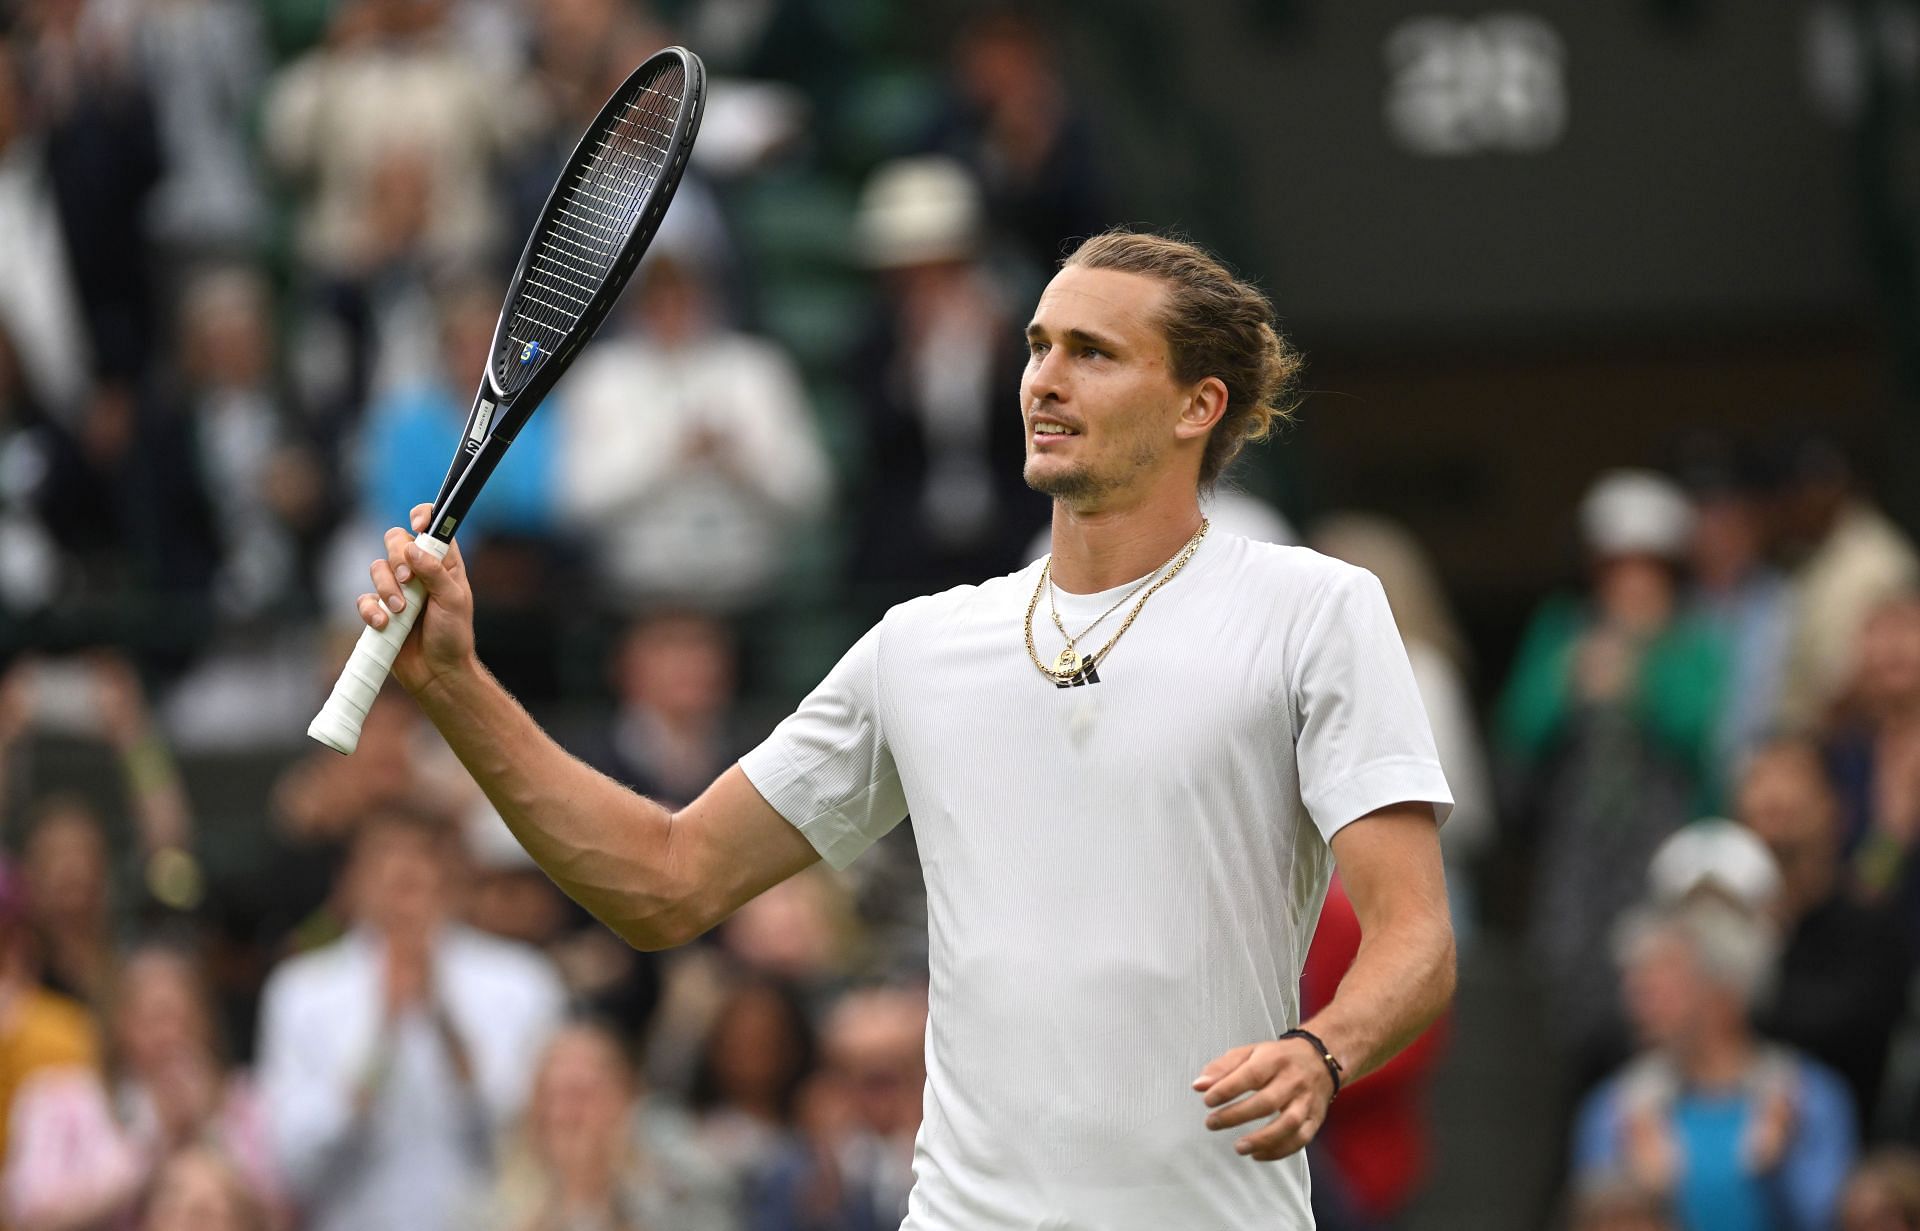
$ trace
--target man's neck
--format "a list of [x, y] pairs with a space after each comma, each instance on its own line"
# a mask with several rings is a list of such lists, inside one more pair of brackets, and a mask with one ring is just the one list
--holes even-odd
[[1107, 503], [1096, 509], [1075, 509], [1059, 499], [1053, 505], [1051, 578], [1059, 589], [1072, 593], [1096, 593], [1136, 580], [1166, 563], [1197, 532], [1202, 520], [1195, 491], [1190, 486], [1181, 491], [1154, 495], [1131, 504]]

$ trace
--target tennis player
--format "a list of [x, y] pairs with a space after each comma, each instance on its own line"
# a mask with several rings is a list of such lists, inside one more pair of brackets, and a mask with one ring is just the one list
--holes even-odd
[[[544, 734], [476, 660], [468, 580], [457, 550], [436, 562], [394, 528], [359, 610], [377, 628], [410, 573], [423, 578], [428, 606], [394, 668], [530, 852], [562, 887], [635, 946], [680, 945], [819, 858], [842, 868], [911, 812], [927, 882], [931, 959], [926, 1091], [906, 1227], [919, 1231], [1311, 1228], [1305, 1155], [1339, 1087], [1381, 1065], [1440, 1012], [1453, 990], [1453, 952], [1436, 827], [1451, 804], [1409, 665], [1380, 586], [1370, 574], [1305, 550], [1257, 543], [1208, 529], [1196, 494], [1277, 417], [1298, 360], [1274, 330], [1269, 302], [1197, 247], [1153, 235], [1114, 232], [1088, 240], [1051, 280], [1033, 313], [1019, 406], [1028, 430], [1025, 481], [1054, 498], [1052, 556], [1019, 572], [899, 605], [869, 631], [774, 734], [678, 814], [630, 793], [574, 760]], [[1298, 1022], [1298, 977], [1333, 863], [1338, 863], [1365, 937], [1337, 997], [1308, 1023]]]

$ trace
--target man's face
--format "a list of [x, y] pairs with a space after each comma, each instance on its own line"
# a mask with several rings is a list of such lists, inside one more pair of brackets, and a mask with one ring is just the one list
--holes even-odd
[[1175, 380], [1159, 315], [1168, 291], [1159, 280], [1117, 271], [1068, 267], [1055, 276], [1041, 298], [1028, 329], [1029, 359], [1021, 384], [1021, 402], [1027, 431], [1024, 479], [1035, 490], [1083, 508], [1094, 508], [1161, 472], [1173, 460], [1180, 414], [1189, 395]]
[[447, 894], [445, 855], [433, 835], [405, 826], [381, 824], [361, 836], [354, 852], [361, 919], [377, 931], [390, 937], [401, 935], [417, 938], [431, 935], [446, 916]]
[[1624, 970], [1623, 991], [1627, 1014], [1642, 1043], [1655, 1048], [1680, 1046], [1696, 1032], [1707, 1015], [1707, 1003], [1711, 994], [1689, 945], [1672, 933], [1647, 938]]
[[1740, 820], [1767, 845], [1781, 871], [1791, 912], [1797, 917], [1818, 904], [1834, 883], [1839, 855], [1837, 806], [1820, 764], [1810, 754], [1789, 747], [1764, 752], [1754, 759], [1738, 786], [1735, 810]]

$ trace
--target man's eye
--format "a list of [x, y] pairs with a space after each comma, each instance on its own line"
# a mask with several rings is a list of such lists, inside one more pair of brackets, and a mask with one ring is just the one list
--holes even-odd
[[1090, 346], [1081, 348], [1081, 357], [1088, 358], [1105, 357], [1105, 352], [1095, 347]]
[[1029, 342], [1029, 350], [1031, 355], [1037, 357], [1045, 354], [1050, 345], [1042, 341], [1034, 340]]

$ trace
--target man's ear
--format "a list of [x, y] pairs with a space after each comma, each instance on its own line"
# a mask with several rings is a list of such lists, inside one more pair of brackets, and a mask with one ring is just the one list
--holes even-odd
[[1206, 435], [1223, 417], [1228, 405], [1228, 391], [1222, 380], [1210, 376], [1201, 380], [1190, 390], [1176, 426], [1176, 436], [1181, 439], [1190, 439]]

